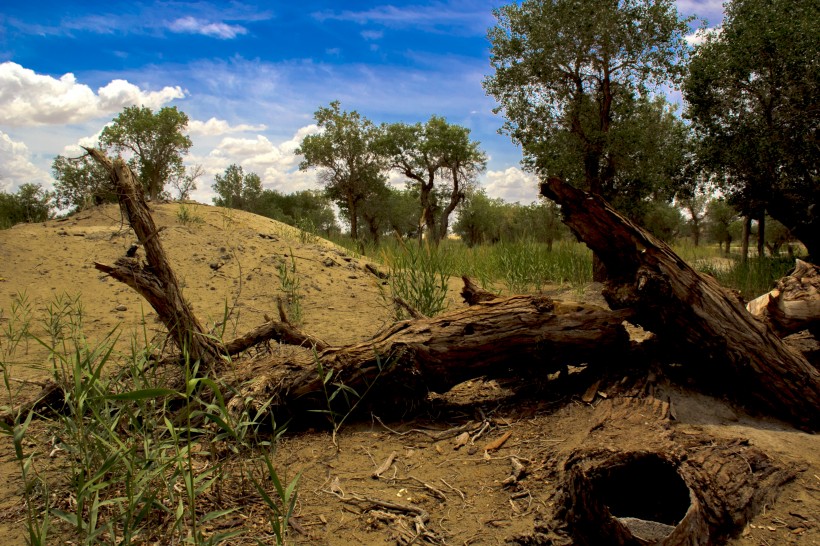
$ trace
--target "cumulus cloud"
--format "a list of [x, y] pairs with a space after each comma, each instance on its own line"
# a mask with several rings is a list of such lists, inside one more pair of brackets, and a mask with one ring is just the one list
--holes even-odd
[[213, 22], [189, 16], [176, 19], [168, 24], [168, 29], [174, 32], [179, 33], [200, 34], [206, 36], [222, 39], [231, 39], [235, 38], [239, 35], [247, 34], [248, 30], [244, 27], [240, 25], [232, 25], [221, 22]]
[[78, 82], [72, 73], [66, 73], [58, 79], [51, 76], [39, 74], [14, 62], [5, 62], [0, 65], [0, 124], [14, 126], [52, 125], [78, 123], [112, 114], [127, 106], [138, 105], [156, 109], [175, 99], [182, 98], [186, 95], [179, 86], [164, 88], [158, 91], [146, 91], [125, 80], [115, 79], [95, 92], [88, 86]]
[[0, 190], [12, 193], [23, 184], [28, 183], [40, 184], [47, 188], [51, 187], [52, 180], [49, 173], [36, 166], [31, 162], [29, 150], [25, 143], [16, 141], [0, 130]]
[[528, 204], [538, 199], [538, 180], [535, 175], [525, 172], [516, 167], [510, 167], [505, 170], [499, 171], [489, 171], [485, 174], [482, 184], [486, 190], [488, 196], [495, 198], [501, 198], [508, 202], [518, 202], [524, 204]]
[[232, 127], [228, 121], [212, 117], [206, 121], [192, 120], [188, 122], [188, 130], [191, 134], [195, 135], [216, 136], [224, 134], [255, 131], [264, 131], [267, 127], [263, 124], [256, 125], [244, 124], [233, 125]]
[[265, 188], [272, 189], [285, 193], [318, 188], [315, 172], [298, 171], [298, 167], [301, 157], [294, 153], [306, 135], [319, 133], [318, 127], [314, 124], [299, 128], [291, 138], [277, 143], [262, 135], [258, 135], [254, 138], [225, 137], [209, 152], [204, 155], [191, 154], [186, 163], [203, 165], [207, 178], [193, 195], [195, 199], [209, 202], [214, 194], [210, 189], [214, 175], [223, 173], [229, 165], [236, 164], [242, 167], [245, 172], [253, 172], [259, 175]]

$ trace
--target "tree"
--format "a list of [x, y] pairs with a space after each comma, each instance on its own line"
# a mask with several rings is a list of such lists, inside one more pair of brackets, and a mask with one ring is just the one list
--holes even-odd
[[148, 107], [131, 106], [124, 109], [101, 133], [100, 144], [106, 148], [111, 148], [117, 153], [129, 152], [132, 156], [128, 164], [137, 172], [143, 189], [153, 201], [161, 196], [166, 183], [177, 177], [184, 176], [183, 157], [192, 145], [191, 139], [184, 133], [188, 122], [188, 116], [174, 107], [164, 107], [154, 114]]
[[699, 246], [701, 235], [703, 231], [703, 223], [706, 212], [706, 207], [708, 203], [708, 196], [702, 193], [693, 193], [692, 195], [686, 196], [677, 200], [680, 205], [689, 215], [689, 226], [694, 246]]
[[104, 167], [86, 155], [76, 158], [69, 158], [58, 154], [52, 164], [52, 170], [55, 181], [55, 204], [57, 208], [64, 209], [81, 210], [89, 206], [98, 205], [108, 202], [117, 202], [117, 197], [110, 183], [110, 176]]
[[51, 217], [51, 203], [53, 194], [43, 189], [41, 185], [28, 183], [20, 186], [15, 194], [0, 193], [0, 229], [6, 229], [18, 223], [44, 222]]
[[725, 254], [729, 256], [731, 243], [735, 235], [735, 229], [739, 216], [736, 210], [723, 199], [712, 199], [706, 206], [706, 232], [712, 241], [717, 241], [722, 248], [725, 241]]
[[498, 24], [490, 30], [491, 64], [496, 72], [484, 80], [485, 88], [500, 104], [496, 111], [507, 117], [503, 129], [523, 148], [528, 167], [546, 176], [554, 175], [581, 182], [593, 193], [601, 195], [619, 171], [620, 143], [610, 135], [621, 123], [630, 121], [637, 95], [646, 96], [648, 86], [676, 82], [681, 73], [680, 63], [685, 53], [684, 36], [688, 31], [687, 22], [679, 18], [673, 0], [526, 0], [520, 4], [512, 4], [494, 10]]
[[816, 205], [820, 200], [820, 149], [817, 138], [820, 115], [816, 100], [820, 93], [820, 5], [802, 0], [734, 0], [728, 3], [721, 31], [709, 34], [693, 55], [683, 92], [688, 106], [687, 113], [698, 138], [700, 160], [715, 173], [723, 191], [745, 216], [765, 221], [765, 211], [781, 222], [804, 244], [815, 259], [820, 253], [820, 210]]
[[668, 243], [678, 237], [685, 223], [682, 215], [680, 209], [666, 202], [655, 202], [650, 206], [641, 223], [646, 229], [658, 238]]
[[349, 222], [351, 238], [359, 240], [358, 221], [362, 203], [374, 196], [387, 183], [383, 170], [383, 160], [374, 150], [377, 128], [368, 120], [355, 111], [350, 112], [342, 111], [338, 101], [334, 101], [327, 107], [321, 107], [314, 114], [317, 124], [321, 130], [320, 134], [306, 136], [295, 153], [304, 157], [299, 166], [300, 170], [319, 169], [319, 178], [323, 182], [327, 194], [338, 206]]
[[190, 199], [191, 192], [197, 189], [196, 181], [205, 173], [202, 165], [197, 164], [186, 169], [181, 173], [179, 173], [170, 180], [170, 184], [177, 191], [176, 201], [184, 201]]
[[406, 177], [410, 185], [418, 191], [422, 214], [428, 235], [434, 241], [439, 241], [447, 235], [450, 215], [466, 196], [466, 191], [486, 167], [486, 154], [479, 149], [479, 142], [469, 140], [470, 129], [449, 123], [443, 118], [433, 115], [427, 122], [410, 125], [405, 123], [383, 124], [378, 144], [379, 153], [385, 157], [388, 166]]
[[258, 204], [263, 192], [261, 180], [256, 173], [245, 173], [242, 167], [232, 163], [225, 171], [223, 175], [216, 174], [212, 188], [219, 195], [213, 198], [213, 202], [217, 206], [240, 209], [256, 213], [254, 209]]
[[[637, 118], [661, 113], [653, 127], [670, 128], [670, 119], [660, 101], [648, 99], [649, 87], [678, 82], [686, 49], [684, 36], [688, 31], [687, 21], [679, 18], [673, 0], [526, 0], [520, 4], [509, 4], [493, 11], [499, 23], [489, 31], [493, 74], [484, 79], [484, 88], [500, 103], [496, 110], [507, 118], [502, 128], [523, 149], [525, 167], [544, 178], [556, 176], [607, 198], [621, 196], [620, 207], [625, 203], [640, 205], [651, 180], [648, 176], [624, 175], [625, 165], [634, 154], [669, 151], [673, 149], [650, 144], [653, 134]], [[603, 280], [603, 272], [596, 259], [596, 280]]]
[[310, 232], [317, 232], [322, 233], [326, 236], [340, 231], [329, 199], [323, 192], [308, 190], [299, 191], [289, 194], [283, 194], [273, 189], [265, 189], [252, 207], [253, 212], [288, 224]]

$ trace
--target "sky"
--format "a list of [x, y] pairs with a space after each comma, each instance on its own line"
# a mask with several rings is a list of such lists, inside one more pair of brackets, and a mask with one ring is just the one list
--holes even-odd
[[[80, 156], [80, 145], [94, 145], [102, 129], [126, 106], [177, 107], [189, 116], [188, 133], [194, 143], [185, 163], [205, 168], [192, 198], [211, 203], [213, 176], [234, 163], [260, 175], [265, 188], [286, 192], [320, 188], [315, 172], [298, 170], [299, 157], [293, 153], [305, 136], [316, 132], [313, 113], [337, 99], [344, 110], [355, 110], [374, 122], [424, 122], [434, 114], [468, 128], [489, 157], [488, 166], [480, 182], [490, 196], [529, 204], [537, 195], [535, 179], [520, 169], [521, 151], [497, 131], [504, 119], [492, 112], [496, 102], [485, 94], [481, 82], [491, 72], [486, 32], [496, 22], [491, 9], [510, 2], [495, 0], [453, 0], [335, 1], [329, 0], [220, 2], [196, 1], [1, 0], [0, 5], [0, 191], [14, 192], [24, 182], [52, 188], [51, 163], [56, 155]], [[681, 15], [696, 15], [712, 27], [720, 23], [723, 14], [720, 0], [676, 0]]]

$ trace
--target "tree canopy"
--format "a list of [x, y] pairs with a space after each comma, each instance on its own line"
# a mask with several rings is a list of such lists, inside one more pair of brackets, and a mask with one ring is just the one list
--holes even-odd
[[103, 166], [96, 162], [87, 155], [77, 158], [70, 158], [58, 154], [52, 163], [52, 172], [55, 180], [54, 184], [55, 192], [55, 205], [60, 209], [68, 209], [81, 210], [89, 206], [99, 205], [108, 202], [117, 202], [117, 197], [110, 183], [110, 176]]
[[404, 123], [382, 124], [377, 147], [379, 153], [385, 158], [387, 166], [407, 178], [409, 185], [418, 192], [423, 219], [430, 239], [440, 241], [447, 233], [450, 215], [466, 196], [466, 190], [474, 184], [476, 177], [486, 169], [486, 155], [479, 147], [479, 142], [470, 140], [468, 128], [448, 123], [443, 117], [433, 116], [425, 123], [408, 124]]
[[686, 50], [684, 36], [688, 31], [687, 22], [679, 17], [673, 0], [527, 0], [495, 9], [497, 25], [489, 30], [493, 74], [484, 79], [485, 90], [500, 103], [495, 112], [502, 112], [506, 119], [502, 129], [523, 148], [526, 167], [544, 176], [558, 176], [598, 194], [604, 194], [617, 183], [619, 174], [628, 168], [634, 151], [660, 150], [660, 146], [644, 147], [653, 130], [635, 120], [654, 116], [663, 123], [654, 123], [652, 128], [679, 132], [659, 101], [646, 98], [651, 87], [679, 81]]
[[51, 209], [52, 193], [44, 190], [40, 184], [27, 183], [20, 186], [15, 194], [0, 192], [0, 229], [7, 229], [19, 223], [43, 222], [51, 217]]
[[111, 149], [120, 154], [127, 152], [132, 154], [129, 163], [138, 175], [144, 190], [151, 199], [158, 199], [163, 191], [165, 184], [175, 177], [184, 177], [183, 157], [193, 144], [185, 132], [188, 121], [187, 115], [175, 107], [164, 107], [155, 113], [148, 107], [131, 106], [126, 108], [101, 132], [100, 143], [102, 147]]
[[240, 209], [255, 212], [254, 207], [261, 197], [263, 190], [260, 177], [255, 173], [250, 172], [246, 174], [241, 166], [234, 164], [227, 167], [223, 175], [215, 175], [212, 187], [218, 196], [213, 198], [214, 205]]
[[353, 239], [359, 239], [358, 222], [361, 204], [381, 190], [387, 181], [383, 171], [383, 159], [373, 150], [378, 129], [368, 120], [355, 111], [343, 111], [339, 102], [334, 100], [328, 107], [320, 107], [315, 113], [315, 119], [321, 131], [319, 134], [306, 136], [295, 153], [304, 157], [299, 166], [300, 170], [319, 169], [319, 178], [324, 184], [327, 195], [335, 202], [350, 224]]
[[720, 32], [711, 33], [695, 51], [683, 90], [688, 107], [687, 112], [697, 136], [700, 161], [714, 174], [712, 178], [744, 215], [764, 219], [764, 209], [789, 228], [806, 246], [813, 259], [820, 255], [820, 185], [819, 175], [820, 145], [817, 138], [820, 121], [817, 99], [820, 91], [820, 5], [802, 0], [734, 0], [727, 3], [725, 17]]

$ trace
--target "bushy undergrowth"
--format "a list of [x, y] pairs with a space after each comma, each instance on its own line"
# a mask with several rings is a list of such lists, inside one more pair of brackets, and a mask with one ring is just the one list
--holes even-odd
[[[12, 439], [23, 483], [29, 544], [51, 544], [56, 522], [63, 523], [59, 533], [83, 544], [219, 544], [239, 535], [254, 541], [247, 528], [232, 528], [221, 532], [218, 520], [232, 514], [256, 491], [258, 502], [269, 508], [270, 533], [260, 537], [283, 545], [287, 534], [288, 522], [296, 503], [298, 476], [284, 483], [273, 462], [279, 431], [273, 423], [264, 422], [267, 407], [237, 416], [227, 410], [224, 392], [228, 387], [199, 370], [198, 363], [185, 359], [173, 382], [163, 378], [151, 357], [153, 347], [135, 341], [130, 355], [118, 355], [113, 351], [118, 331], [109, 332], [101, 341], [91, 343], [83, 333], [83, 312], [78, 298], [61, 297], [48, 305], [41, 321], [47, 336], [35, 337], [31, 332], [33, 314], [25, 296], [19, 296], [8, 313], [0, 339], [0, 363], [7, 397], [3, 410], [11, 416], [11, 423], [2, 423], [2, 432]], [[53, 381], [59, 386], [64, 402], [56, 416], [37, 416], [33, 411], [14, 411], [19, 393], [11, 376], [20, 351], [30, 339], [48, 349]], [[39, 435], [54, 439], [50, 454], [25, 450], [27, 445], [42, 444], [42, 438], [32, 443], [32, 419], [42, 417]], [[240, 498], [223, 489], [223, 483], [253, 483]], [[66, 470], [56, 475], [45, 470], [56, 462]]]

